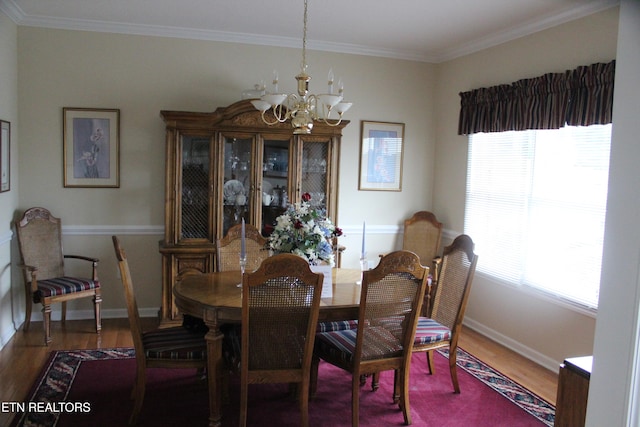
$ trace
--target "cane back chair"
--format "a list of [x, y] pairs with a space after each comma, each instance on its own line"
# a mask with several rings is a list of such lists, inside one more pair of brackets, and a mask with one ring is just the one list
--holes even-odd
[[407, 250], [416, 253], [419, 257], [423, 265], [430, 267], [431, 280], [425, 295], [425, 299], [422, 310], [422, 316], [429, 316], [432, 305], [431, 300], [437, 289], [440, 257], [439, 256], [443, 224], [437, 220], [435, 215], [431, 212], [427, 211], [418, 211], [410, 218], [406, 219], [404, 223], [403, 242], [403, 250]]
[[[95, 324], [96, 332], [101, 333], [101, 290], [97, 272], [98, 259], [79, 255], [64, 255], [62, 246], [61, 223], [60, 219], [53, 216], [46, 208], [34, 207], [25, 211], [22, 217], [15, 223], [21, 260], [19, 265], [22, 269], [26, 296], [26, 309], [24, 327], [25, 332], [29, 329], [33, 303], [42, 303], [45, 345], [49, 345], [52, 340], [51, 335], [51, 304], [61, 302], [61, 319], [64, 324], [66, 317], [66, 305], [67, 301], [79, 298], [92, 297], [94, 304]], [[91, 263], [92, 267], [90, 278], [68, 276], [65, 272], [65, 259], [76, 259]]]
[[321, 359], [343, 369], [352, 374], [352, 426], [357, 427], [359, 423], [359, 397], [362, 375], [375, 374], [387, 370], [394, 370], [396, 379], [394, 390], [393, 401], [400, 404], [406, 424], [411, 424], [411, 415], [409, 401], [409, 371], [413, 344], [419, 311], [423, 300], [429, 269], [421, 265], [418, 255], [408, 251], [396, 251], [384, 256], [376, 268], [363, 272], [357, 328], [317, 333], [313, 361], [311, 382], [312, 394], [316, 392], [318, 368]]
[[413, 349], [414, 352], [427, 352], [427, 358], [430, 372], [434, 374], [434, 367], [432, 351], [440, 348], [449, 347], [449, 363], [450, 373], [454, 389], [456, 393], [460, 392], [457, 376], [456, 357], [458, 339], [461, 332], [464, 315], [478, 258], [474, 251], [474, 243], [469, 236], [464, 234], [457, 237], [452, 243], [444, 249], [438, 287], [433, 302], [432, 317], [419, 317]]
[[[241, 250], [241, 236], [242, 224], [236, 224], [229, 229], [224, 237], [216, 241], [216, 251], [217, 271], [227, 271], [240, 270], [239, 258]], [[245, 224], [245, 251], [247, 260], [245, 268], [245, 271], [250, 272], [257, 270], [263, 261], [269, 257], [269, 252], [266, 248], [266, 244], [267, 240], [262, 236], [257, 228], [250, 224]]]
[[244, 273], [242, 286], [241, 385], [240, 426], [244, 427], [247, 421], [248, 385], [252, 383], [282, 383], [297, 384], [302, 427], [308, 427], [308, 406], [310, 369], [323, 280], [323, 275], [314, 273], [310, 269], [307, 261], [301, 257], [290, 254], [278, 254], [266, 259], [254, 273]]
[[199, 330], [193, 331], [179, 326], [159, 329], [143, 332], [141, 324], [129, 266], [126, 254], [117, 237], [112, 235], [113, 243], [126, 300], [129, 320], [134, 346], [136, 361], [136, 377], [132, 393], [134, 401], [134, 406], [129, 419], [129, 425], [136, 425], [141, 410], [146, 386], [146, 368], [194, 368], [194, 379], [197, 370], [204, 371], [206, 367], [206, 359], [207, 351], [204, 337], [205, 331]]

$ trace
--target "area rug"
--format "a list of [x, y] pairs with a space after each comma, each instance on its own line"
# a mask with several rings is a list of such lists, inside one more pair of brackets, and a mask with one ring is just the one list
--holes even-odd
[[[16, 414], [12, 426], [125, 426], [132, 407], [130, 396], [135, 373], [134, 349], [117, 348], [100, 350], [54, 351], [25, 403], [16, 401], [13, 409]], [[476, 427], [553, 426], [555, 410], [553, 406], [460, 348], [458, 354], [460, 394], [454, 394], [448, 370], [446, 351], [435, 356], [436, 373], [428, 376], [425, 354], [413, 355], [410, 388], [410, 405], [414, 426], [471, 426]], [[195, 370], [149, 369], [146, 395], [139, 421], [141, 426], [208, 426], [208, 396], [206, 380], [198, 376]], [[350, 376], [343, 371], [325, 363], [320, 364], [318, 392], [309, 405], [310, 426], [350, 426]], [[248, 426], [298, 426], [300, 419], [297, 403], [289, 397], [287, 385], [251, 385], [249, 391]], [[361, 389], [360, 408], [360, 423], [363, 427], [403, 425], [402, 412], [392, 402], [393, 372], [382, 372], [380, 380], [380, 388], [373, 393], [369, 383]], [[239, 380], [232, 377], [230, 384], [229, 402], [223, 406], [223, 426], [238, 426]]]

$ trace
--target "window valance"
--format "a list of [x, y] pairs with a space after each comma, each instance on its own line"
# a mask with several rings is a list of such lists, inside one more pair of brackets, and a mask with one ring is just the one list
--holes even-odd
[[608, 63], [598, 63], [581, 67], [561, 73], [549, 73], [539, 77], [519, 80], [513, 83], [478, 89], [460, 93], [461, 105], [458, 133], [462, 135], [483, 132], [498, 132], [531, 129], [557, 129], [563, 127], [565, 123], [573, 126], [610, 123], [612, 116], [613, 95], [615, 75], [615, 60]]

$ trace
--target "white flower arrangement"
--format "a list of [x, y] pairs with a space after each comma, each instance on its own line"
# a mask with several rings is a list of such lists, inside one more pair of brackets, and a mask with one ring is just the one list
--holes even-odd
[[288, 210], [277, 218], [275, 227], [269, 238], [269, 249], [277, 253], [292, 253], [307, 259], [310, 265], [316, 265], [324, 263], [334, 266], [334, 256], [331, 239], [342, 235], [342, 230], [334, 225], [326, 215], [324, 210], [312, 208], [309, 203], [311, 196], [306, 192], [302, 197], [302, 202], [289, 205]]

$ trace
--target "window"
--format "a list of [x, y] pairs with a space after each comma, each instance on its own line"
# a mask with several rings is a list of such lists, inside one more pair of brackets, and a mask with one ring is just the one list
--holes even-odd
[[469, 149], [464, 232], [474, 239], [479, 257], [477, 270], [516, 285], [531, 286], [589, 308], [597, 308], [607, 196], [611, 124], [544, 130], [535, 130], [472, 134], [469, 138]]

